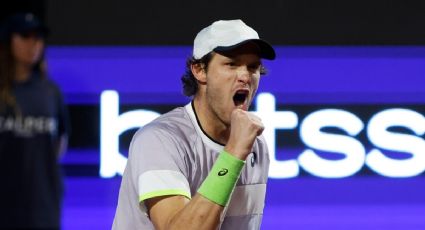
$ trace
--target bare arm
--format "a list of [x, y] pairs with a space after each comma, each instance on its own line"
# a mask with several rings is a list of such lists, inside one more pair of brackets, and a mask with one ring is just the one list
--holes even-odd
[[183, 196], [165, 196], [153, 198], [146, 200], [145, 203], [149, 211], [151, 220], [157, 230], [182, 229], [188, 230], [193, 229], [203, 229], [210, 230], [217, 229], [220, 223], [220, 217], [224, 209], [225, 208], [210, 201], [197, 193], [191, 200]]

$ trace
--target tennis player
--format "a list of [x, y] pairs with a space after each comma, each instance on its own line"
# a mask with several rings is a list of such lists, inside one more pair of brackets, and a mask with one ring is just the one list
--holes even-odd
[[265, 140], [261, 134], [264, 128], [260, 118], [247, 111], [256, 93], [261, 75], [266, 72], [261, 59], [275, 59], [275, 51], [268, 43], [260, 39], [257, 32], [240, 20], [221, 20], [213, 23], [199, 32], [194, 40], [193, 57], [188, 60], [186, 73], [182, 78], [184, 94], [193, 98], [191, 103], [168, 112], [142, 128], [135, 134], [130, 145], [128, 161], [122, 180], [117, 208], [113, 225], [114, 230], [145, 229], [260, 229], [264, 205], [269, 163], [268, 149]]

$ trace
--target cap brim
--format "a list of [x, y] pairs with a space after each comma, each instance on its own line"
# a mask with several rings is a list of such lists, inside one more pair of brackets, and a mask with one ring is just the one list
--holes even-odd
[[47, 27], [43, 26], [26, 26], [24, 27], [18, 28], [12, 31], [20, 34], [24, 34], [34, 32], [41, 35], [41, 36], [46, 37], [49, 33], [49, 31]]
[[266, 59], [270, 60], [274, 60], [276, 57], [275, 51], [271, 45], [265, 41], [260, 39], [249, 39], [231, 46], [220, 46], [215, 48], [214, 51], [219, 52], [221, 51], [222, 52], [230, 51], [241, 46], [250, 42], [252, 42], [256, 44], [259, 47], [260, 51], [260, 57]]

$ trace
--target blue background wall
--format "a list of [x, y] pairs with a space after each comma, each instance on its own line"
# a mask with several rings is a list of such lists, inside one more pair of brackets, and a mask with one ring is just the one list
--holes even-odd
[[[100, 229], [109, 228], [113, 218], [121, 176], [105, 179], [99, 178], [100, 156], [99, 144], [100, 96], [104, 90], [116, 90], [120, 96], [120, 113], [143, 108], [161, 113], [190, 102], [181, 93], [180, 76], [184, 70], [184, 62], [191, 52], [189, 46], [155, 47], [140, 46], [134, 47], [80, 47], [50, 46], [47, 53], [51, 76], [61, 86], [71, 109], [71, 115], [76, 118], [73, 123], [74, 137], [69, 150], [62, 162], [66, 176], [66, 191], [63, 220], [65, 229], [89, 228]], [[372, 116], [381, 111], [393, 108], [409, 109], [423, 115], [425, 111], [425, 80], [423, 76], [425, 65], [425, 48], [420, 46], [412, 47], [327, 47], [308, 46], [297, 47], [277, 46], [278, 60], [265, 63], [270, 73], [261, 80], [259, 93], [272, 93], [276, 98], [277, 110], [295, 112], [301, 121], [309, 114], [322, 109], [343, 109], [359, 117], [366, 127]], [[425, 212], [425, 179], [423, 170], [419, 175], [405, 178], [392, 178], [381, 175], [364, 165], [358, 172], [350, 176], [337, 179], [320, 178], [302, 169], [298, 176], [291, 178], [269, 180], [263, 229], [403, 229], [420, 229], [425, 227], [425, 222], [422, 217]], [[276, 158], [283, 160], [296, 159], [307, 146], [301, 141], [298, 127], [292, 130], [276, 131]], [[125, 157], [130, 139], [135, 129], [122, 133], [120, 140], [120, 151]], [[368, 150], [374, 147], [367, 138], [365, 129], [355, 136]], [[412, 154], [394, 151], [386, 151], [387, 156], [396, 159], [410, 159]], [[396, 131], [424, 139], [424, 133], [417, 135], [407, 128]], [[323, 158], [329, 158], [326, 152], [321, 152]]]

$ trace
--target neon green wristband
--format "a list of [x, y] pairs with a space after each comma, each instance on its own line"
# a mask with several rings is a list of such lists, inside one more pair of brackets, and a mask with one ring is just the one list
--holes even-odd
[[222, 206], [226, 206], [229, 202], [230, 198], [245, 162], [235, 157], [223, 150], [219, 155], [210, 172], [207, 177], [199, 188], [198, 193], [200, 194], [209, 200]]

